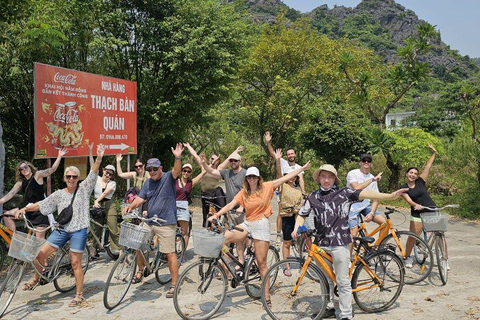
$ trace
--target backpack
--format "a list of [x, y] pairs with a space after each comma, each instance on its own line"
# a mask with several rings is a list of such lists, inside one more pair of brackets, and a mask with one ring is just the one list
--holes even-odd
[[124, 201], [126, 202], [124, 203], [132, 203], [139, 194], [140, 193], [140, 189], [137, 187], [132, 187], [128, 189], [125, 195]]

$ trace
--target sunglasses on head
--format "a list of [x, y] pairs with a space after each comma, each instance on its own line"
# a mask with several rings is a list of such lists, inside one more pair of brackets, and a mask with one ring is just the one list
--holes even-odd
[[76, 180], [78, 177], [78, 175], [66, 175], [66, 177], [65, 175], [66, 179], [72, 179]]
[[362, 162], [367, 163], [372, 163], [372, 160], [371, 160], [366, 159], [362, 160]]
[[147, 171], [148, 172], [153, 172], [151, 171], [156, 172], [160, 169], [157, 167], [151, 167], [146, 169]]
[[185, 173], [190, 173], [193, 171], [189, 170], [181, 170]]
[[19, 171], [21, 171], [30, 167], [28, 165], [24, 165], [24, 166], [19, 167]]
[[137, 169], [139, 169], [143, 167], [143, 163], [142, 165], [135, 165], [134, 167]]
[[240, 160], [233, 159], [229, 159], [229, 162], [237, 162]]

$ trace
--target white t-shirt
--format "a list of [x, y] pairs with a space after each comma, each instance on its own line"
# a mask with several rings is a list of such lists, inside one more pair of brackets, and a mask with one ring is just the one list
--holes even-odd
[[[112, 189], [112, 191], [105, 195], [104, 199], [111, 199], [116, 189], [116, 182], [112, 180], [109, 180], [106, 186], [106, 189]], [[98, 177], [94, 188], [94, 195], [95, 199], [99, 197], [102, 192], [102, 177]]]
[[[288, 161], [282, 158], [280, 158], [281, 169], [282, 171], [282, 175], [284, 175], [284, 172], [289, 168], [293, 169], [291, 170], [295, 170], [302, 167], [300, 165], [296, 163], [292, 166], [290, 165]], [[299, 174], [304, 174], [304, 171], [303, 171]]]
[[[351, 185], [352, 182], [356, 182], [360, 184], [364, 183], [365, 181], [370, 180], [375, 177], [371, 173], [363, 174], [360, 169], [355, 169], [350, 171], [347, 175], [347, 187], [353, 189]], [[366, 199], [361, 202], [354, 203], [351, 207], [350, 211], [360, 211], [364, 208], [370, 203], [370, 199]], [[362, 190], [370, 190], [374, 191], [379, 192], [378, 186], [375, 180]]]

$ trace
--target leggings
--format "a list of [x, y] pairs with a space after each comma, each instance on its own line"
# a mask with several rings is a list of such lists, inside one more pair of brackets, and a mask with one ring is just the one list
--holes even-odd
[[[226, 199], [224, 198], [219, 198], [211, 200], [203, 199], [202, 200], [202, 206], [203, 220], [203, 224], [202, 222], [203, 227], [207, 227], [208, 225], [207, 221], [209, 210], [209, 202], [212, 202], [221, 207], [224, 207], [226, 204]], [[209, 197], [224, 197], [225, 195], [222, 188], [220, 187], [215, 188], [217, 189], [210, 190], [203, 192], [202, 191], [202, 196]], [[219, 210], [217, 207], [217, 211]]]
[[[117, 217], [117, 213], [115, 204], [112, 199], [102, 202], [101, 206], [103, 213], [103, 217], [94, 220], [103, 225], [106, 216], [107, 223], [110, 233], [110, 241], [111, 239], [110, 245], [113, 250], [119, 250], [120, 248], [118, 241], [119, 241], [119, 229]], [[95, 233], [99, 238], [103, 235], [101, 234], [102, 230], [99, 226], [95, 225]]]

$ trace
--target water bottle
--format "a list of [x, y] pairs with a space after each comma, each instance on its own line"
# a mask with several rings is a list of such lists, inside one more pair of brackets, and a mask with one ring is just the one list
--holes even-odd
[[279, 189], [275, 190], [275, 194], [277, 198], [277, 202], [280, 203], [281, 199], [280, 201], [280, 195], [278, 190]]

